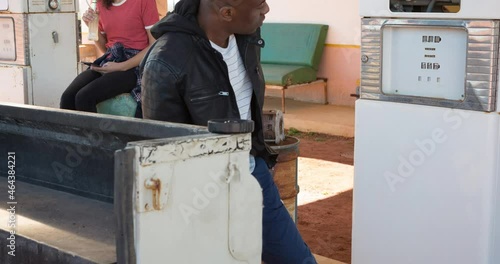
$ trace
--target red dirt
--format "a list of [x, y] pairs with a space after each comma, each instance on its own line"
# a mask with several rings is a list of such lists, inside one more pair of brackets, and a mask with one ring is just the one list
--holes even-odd
[[[354, 139], [326, 135], [314, 133], [299, 133], [291, 134], [300, 139], [299, 152], [299, 183], [301, 192], [307, 192], [302, 194], [305, 198], [299, 196], [298, 219], [298, 227], [304, 239], [311, 249], [313, 253], [347, 263], [351, 262], [352, 198], [353, 157], [354, 149]], [[322, 197], [323, 199], [301, 205], [300, 199], [307, 200], [310, 195], [317, 197]]]

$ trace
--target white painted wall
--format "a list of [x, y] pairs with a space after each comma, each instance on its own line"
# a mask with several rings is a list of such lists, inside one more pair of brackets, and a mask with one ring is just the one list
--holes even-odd
[[[266, 16], [266, 22], [293, 22], [326, 24], [330, 26], [326, 42], [329, 44], [360, 45], [360, 27], [359, 4], [358, 0], [267, 0], [271, 10]], [[87, 5], [86, 0], [78, 0], [81, 14], [87, 9]], [[166, 2], [168, 3], [168, 10], [173, 10], [173, 6], [180, 0], [171, 0]], [[82, 31], [87, 32], [86, 26], [82, 22]]]
[[167, 6], [169, 11], [173, 11], [174, 9], [175, 4], [179, 2], [181, 0], [167, 0]]
[[266, 22], [286, 22], [317, 23], [329, 25], [329, 32], [327, 38], [326, 43], [331, 44], [360, 45], [360, 29], [359, 2], [356, 0], [266, 0], [271, 9], [266, 17]]

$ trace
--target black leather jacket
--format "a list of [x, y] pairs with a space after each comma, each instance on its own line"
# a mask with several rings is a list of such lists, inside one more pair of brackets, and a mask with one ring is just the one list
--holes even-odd
[[[240, 116], [234, 92], [230, 83], [226, 65], [221, 54], [212, 47], [205, 33], [199, 26], [196, 19], [200, 0], [183, 0], [176, 5], [174, 12], [169, 14], [151, 29], [152, 34], [157, 40], [144, 59], [141, 67], [143, 71], [142, 82], [142, 108], [144, 118], [158, 120], [207, 126], [207, 120], [223, 118], [239, 118]], [[255, 128], [252, 134], [252, 148], [251, 153], [255, 156], [262, 157], [270, 167], [274, 166], [277, 155], [265, 144], [262, 126], [262, 111], [265, 85], [260, 60], [260, 49], [264, 44], [259, 32], [252, 35], [235, 35], [240, 53], [253, 87], [253, 94], [251, 102], [251, 114], [255, 124]]]

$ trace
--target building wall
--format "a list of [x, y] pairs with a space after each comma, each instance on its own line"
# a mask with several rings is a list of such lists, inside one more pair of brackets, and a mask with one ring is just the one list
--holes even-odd
[[[328, 96], [327, 99], [329, 104], [354, 106], [355, 98], [349, 95], [355, 93], [355, 89], [359, 82], [360, 74], [360, 17], [358, 13], [358, 9], [359, 5], [358, 1], [334, 0], [309, 0], [305, 1], [295, 0], [266, 0], [271, 9], [266, 16], [266, 22], [284, 22], [317, 23], [329, 25], [329, 30], [318, 76], [328, 78], [327, 92]], [[307, 97], [307, 93], [303, 93], [302, 97]]]
[[[349, 95], [355, 93], [355, 89], [359, 82], [360, 74], [360, 18], [358, 14], [359, 2], [354, 0], [266, 0], [271, 9], [266, 16], [266, 22], [284, 22], [317, 23], [330, 25], [319, 73], [319, 77], [328, 78], [327, 89], [327, 100], [329, 104], [354, 106], [355, 98]], [[296, 94], [290, 93], [295, 98], [302, 98], [315, 97], [307, 93], [307, 89], [301, 89]], [[173, 6], [180, 0], [156, 0], [164, 5], [164, 1], [168, 3], [168, 10], [173, 10]], [[80, 12], [82, 13], [86, 10], [87, 5], [85, 0], [79, 0], [80, 4]], [[82, 30], [85, 36], [82, 41], [87, 44], [86, 35], [87, 29], [83, 22], [82, 25]]]

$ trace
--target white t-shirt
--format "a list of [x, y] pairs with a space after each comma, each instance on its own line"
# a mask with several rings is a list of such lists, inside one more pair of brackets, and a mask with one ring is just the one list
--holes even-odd
[[212, 47], [221, 53], [226, 64], [228, 68], [228, 72], [230, 80], [231, 85], [235, 94], [240, 115], [240, 119], [251, 119], [250, 104], [253, 92], [251, 82], [246, 70], [239, 52], [235, 36], [231, 35], [229, 39], [227, 48], [223, 48], [210, 41]]
[[[227, 66], [231, 85], [235, 94], [241, 119], [251, 119], [250, 105], [253, 91], [250, 79], [247, 73], [238, 49], [235, 35], [230, 35], [227, 48], [223, 48], [210, 41], [212, 47], [222, 54], [224, 60]], [[252, 173], [255, 167], [255, 158], [250, 154], [250, 172]]]

